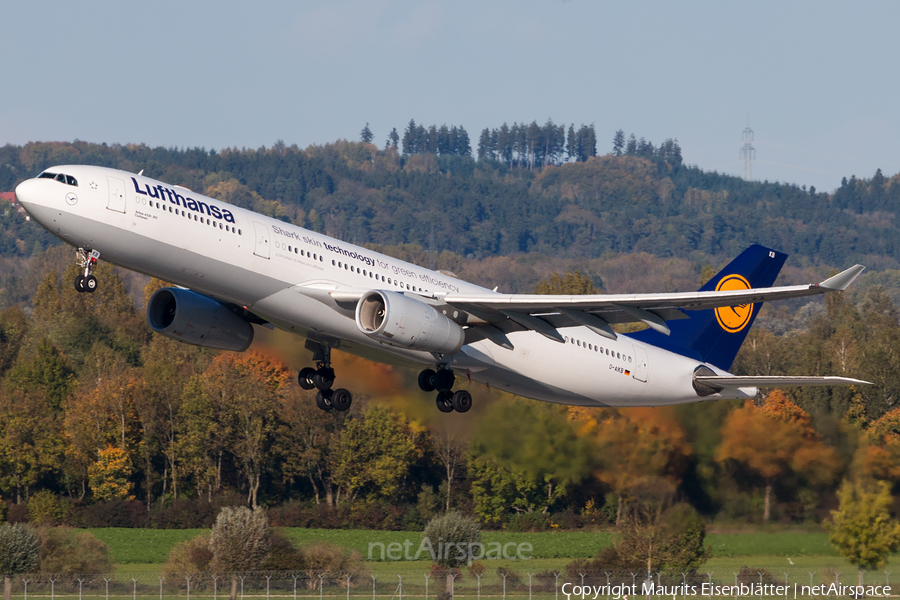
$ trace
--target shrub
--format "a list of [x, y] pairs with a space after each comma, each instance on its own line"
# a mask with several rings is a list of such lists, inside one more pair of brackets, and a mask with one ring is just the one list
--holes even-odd
[[533, 532], [544, 531], [550, 528], [550, 519], [548, 515], [538, 512], [525, 512], [511, 515], [506, 521], [506, 529], [510, 531], [519, 532]]
[[20, 524], [5, 524], [0, 527], [0, 574], [4, 579], [4, 600], [9, 600], [9, 593], [11, 589], [11, 579], [17, 575], [34, 571], [38, 565], [39, 553], [39, 545], [35, 531]]
[[285, 535], [273, 529], [271, 539], [271, 547], [269, 555], [259, 569], [266, 571], [300, 571], [303, 567], [303, 557], [301, 552]]
[[107, 545], [90, 533], [85, 531], [78, 531], [65, 527], [38, 529], [38, 537], [40, 545], [40, 557], [39, 568], [42, 573], [76, 574], [93, 573], [106, 573], [112, 570], [113, 564], [110, 558]]
[[255, 570], [266, 560], [271, 548], [271, 532], [265, 512], [261, 507], [251, 510], [245, 507], [232, 508], [226, 507], [219, 512], [210, 537], [210, 548], [213, 554], [213, 569], [232, 572], [230, 598], [234, 600], [237, 594], [237, 577], [235, 572]]
[[203, 532], [192, 539], [176, 544], [169, 553], [167, 560], [161, 571], [162, 576], [179, 582], [182, 587], [186, 587], [185, 576], [191, 576], [193, 580], [199, 574], [210, 570], [210, 565], [214, 555], [210, 547], [210, 532]]
[[221, 508], [242, 506], [246, 500], [242, 497], [232, 493], [213, 497], [211, 501], [205, 498], [195, 498], [174, 500], [161, 506], [155, 504], [147, 516], [147, 525], [154, 528], [165, 529], [206, 529], [212, 527]]
[[12, 524], [17, 523], [28, 523], [28, 508], [26, 503], [8, 503], [7, 522]]
[[303, 571], [307, 578], [307, 586], [315, 587], [318, 583], [320, 576], [326, 577], [326, 581], [330, 581], [339, 584], [345, 581], [344, 575], [352, 575], [352, 580], [361, 581], [368, 578], [358, 552], [348, 551], [342, 547], [326, 543], [317, 543], [300, 549], [301, 566], [299, 570]]
[[219, 512], [210, 537], [210, 548], [213, 554], [217, 568], [226, 571], [248, 571], [257, 569], [266, 559], [271, 547], [271, 532], [265, 512], [261, 507], [251, 510], [245, 507], [232, 508], [226, 507]]
[[747, 566], [743, 566], [740, 570], [737, 576], [738, 583], [745, 584], [755, 583], [759, 584], [761, 580], [763, 584], [776, 584], [777, 582], [775, 577], [765, 569]]
[[142, 528], [147, 526], [148, 520], [147, 508], [142, 502], [134, 500], [117, 499], [84, 506], [77, 509], [69, 520], [76, 527], [91, 528], [118, 527], [127, 528]]
[[31, 496], [28, 503], [29, 520], [32, 525], [39, 526], [54, 526], [59, 525], [65, 521], [67, 514], [66, 508], [59, 497], [48, 490], [41, 490]]
[[496, 572], [501, 581], [501, 587], [505, 575], [506, 590], [509, 590], [517, 586], [521, 585], [522, 580], [520, 574], [515, 570], [502, 567], [498, 567]]
[[[468, 557], [466, 553], [468, 545], [480, 542], [480, 529], [477, 522], [473, 518], [465, 517], [454, 510], [444, 515], [433, 518], [426, 526], [422, 537], [428, 539], [438, 555], [438, 564], [453, 568], [468, 563]], [[459, 551], [456, 544], [463, 544], [463, 552]], [[443, 544], [443, 551], [437, 553], [439, 544]], [[446, 544], [454, 544], [448, 553]]]

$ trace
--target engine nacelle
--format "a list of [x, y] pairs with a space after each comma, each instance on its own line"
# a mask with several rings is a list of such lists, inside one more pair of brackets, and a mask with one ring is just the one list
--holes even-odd
[[390, 345], [417, 350], [446, 354], [456, 353], [464, 343], [464, 330], [458, 324], [439, 312], [431, 306], [418, 300], [394, 292], [374, 290], [366, 293], [358, 303], [356, 311], [356, 323], [361, 332], [374, 339]]
[[188, 290], [176, 288], [161, 288], [155, 292], [148, 303], [147, 312], [148, 323], [154, 331], [179, 341], [195, 345], [223, 350], [244, 351], [250, 346], [255, 333], [251, 324], [215, 300]]

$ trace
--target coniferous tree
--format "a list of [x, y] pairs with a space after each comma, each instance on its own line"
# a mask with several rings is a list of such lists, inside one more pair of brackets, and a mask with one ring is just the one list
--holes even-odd
[[403, 146], [402, 151], [404, 155], [410, 155], [418, 152], [419, 129], [414, 120], [415, 119], [411, 119], [404, 133], [403, 140]]
[[568, 132], [566, 142], [566, 148], [567, 160], [571, 161], [574, 158], [577, 162], [576, 145], [576, 134], [574, 128], [574, 124], [571, 124], [568, 129]]
[[623, 130], [619, 129], [615, 133], [613, 141], [613, 154], [616, 156], [620, 156], [623, 154], [625, 146], [625, 136]]
[[389, 134], [385, 144], [385, 149], [388, 149], [390, 147], [397, 148], [399, 141], [399, 134], [394, 126]]
[[361, 140], [365, 143], [370, 143], [374, 137], [369, 127], [368, 121], [365, 126], [362, 130], [360, 136], [361, 134]]
[[629, 137], [626, 147], [626, 154], [632, 156], [636, 156], [638, 152], [638, 143], [636, 138], [633, 132]]

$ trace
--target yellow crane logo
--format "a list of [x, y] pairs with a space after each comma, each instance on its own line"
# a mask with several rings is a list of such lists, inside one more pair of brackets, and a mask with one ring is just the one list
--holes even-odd
[[[750, 321], [753, 313], [753, 303], [748, 303], [735, 306], [719, 307], [715, 309], [716, 318], [721, 327], [726, 331], [730, 333], [736, 333], [745, 328]], [[716, 291], [723, 291], [751, 289], [751, 286], [745, 278], [736, 274], [732, 274], [722, 278], [716, 287]]]

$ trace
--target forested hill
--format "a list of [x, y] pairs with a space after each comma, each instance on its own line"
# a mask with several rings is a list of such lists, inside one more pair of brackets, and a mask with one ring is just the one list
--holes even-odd
[[[404, 154], [394, 145], [382, 150], [369, 143], [341, 142], [303, 149], [278, 143], [269, 148], [220, 150], [151, 148], [143, 145], [99, 145], [76, 141], [72, 143], [34, 143], [0, 148], [0, 191], [12, 191], [17, 183], [52, 165], [70, 163], [97, 164], [145, 174], [275, 216], [359, 244], [397, 245], [409, 243], [474, 258], [532, 252], [553, 256], [585, 257], [635, 252], [700, 260], [728, 258], [753, 241], [788, 252], [798, 264], [848, 265], [858, 261], [878, 270], [900, 268], [900, 230], [896, 217], [900, 201], [898, 178], [884, 178], [880, 171], [870, 180], [850, 178], [833, 195], [779, 183], [754, 183], [681, 164], [679, 148], [676, 161], [651, 153], [648, 159], [627, 151], [539, 168], [483, 158], [435, 153]], [[26, 224], [9, 211], [0, 211], [0, 255], [30, 255], [55, 242], [32, 223]]]

